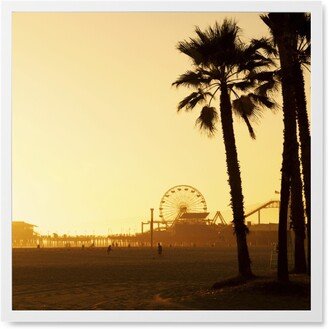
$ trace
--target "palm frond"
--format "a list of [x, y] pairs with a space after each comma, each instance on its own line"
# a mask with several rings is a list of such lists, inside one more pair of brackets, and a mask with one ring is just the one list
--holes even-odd
[[204, 106], [201, 111], [200, 115], [196, 121], [196, 123], [200, 128], [201, 129], [206, 130], [211, 135], [215, 134], [216, 128], [216, 124], [218, 117], [217, 111], [214, 107]]
[[254, 87], [255, 83], [255, 81], [253, 80], [246, 80], [237, 82], [234, 83], [230, 83], [229, 86], [230, 90], [231, 88], [235, 88], [241, 91], [245, 91], [249, 90], [249, 89]]
[[255, 140], [255, 133], [250, 121], [257, 121], [262, 115], [262, 108], [267, 107], [270, 109], [274, 109], [276, 104], [267, 96], [258, 95], [253, 93], [248, 93], [247, 95], [243, 95], [233, 100], [232, 105], [233, 110], [235, 114], [243, 119], [247, 127], [251, 137]]
[[281, 74], [280, 69], [276, 69], [278, 70], [264, 71], [256, 72], [252, 72], [248, 75], [249, 79], [253, 81], [254, 83], [258, 85], [255, 89], [255, 94], [257, 94], [261, 96], [268, 97], [269, 93], [272, 93], [278, 90], [279, 85], [281, 80]]
[[194, 92], [187, 96], [181, 101], [179, 102], [178, 107], [178, 111], [179, 111], [184, 108], [188, 111], [188, 110], [192, 110], [197, 104], [202, 103], [205, 101], [207, 96], [212, 96], [212, 94], [208, 92], [203, 92], [203, 91], [199, 89], [197, 92]]
[[208, 27], [204, 32], [198, 27], [195, 28], [196, 37], [178, 43], [177, 48], [179, 51], [185, 54], [192, 59], [194, 65], [204, 65], [202, 66], [213, 65], [218, 67], [224, 64], [232, 63], [235, 61], [234, 57], [236, 52], [238, 41], [237, 37], [240, 30], [234, 21], [225, 19], [221, 25], [215, 23], [213, 27]]
[[269, 32], [271, 36], [273, 46], [275, 46], [277, 45], [274, 31], [276, 24], [275, 16], [272, 16], [272, 13], [268, 14], [266, 14], [260, 15], [261, 20], [266, 24], [269, 29]]
[[268, 14], [263, 14], [261, 15], [260, 16], [261, 20], [267, 25], [270, 30], [272, 30], [273, 24], [273, 23]]
[[183, 85], [187, 87], [194, 87], [198, 88], [199, 87], [203, 84], [208, 84], [211, 82], [212, 78], [207, 76], [207, 77], [203, 75], [200, 71], [196, 72], [192, 71], [187, 71], [187, 72], [179, 76], [177, 80], [171, 84], [177, 87]]
[[272, 80], [275, 74], [276, 70], [271, 70], [269, 71], [262, 71], [258, 72], [254, 71], [249, 74], [248, 77], [249, 79], [259, 81], [257, 82], [262, 82]]
[[276, 104], [272, 99], [266, 96], [253, 93], [249, 93], [248, 96], [249, 98], [259, 106], [264, 106], [270, 109], [275, 109], [277, 105]]
[[299, 61], [301, 64], [310, 65], [311, 63], [311, 46], [309, 43], [304, 50], [298, 52], [298, 57]]
[[278, 56], [278, 52], [275, 46], [274, 46], [272, 38], [271, 39], [262, 37], [263, 38], [257, 39], [252, 39], [251, 42], [251, 47], [255, 48], [257, 50], [262, 50], [267, 57], [270, 56]]
[[263, 83], [260, 85], [255, 89], [255, 93], [261, 96], [268, 96], [269, 93], [272, 93], [278, 90], [278, 86], [279, 84], [276, 80], [272, 79], [273, 80], [268, 80], [268, 81]]
[[302, 38], [306, 38], [309, 43], [311, 40], [311, 15], [308, 13], [291, 13], [289, 16], [289, 24], [292, 29]]
[[257, 109], [255, 105], [249, 97], [245, 96], [241, 96], [233, 101], [232, 104], [234, 112], [236, 115], [241, 117], [244, 121], [245, 122], [249, 132], [252, 139], [255, 139], [255, 133], [251, 124], [249, 120], [249, 118], [253, 118], [254, 119], [257, 115], [256, 113]]
[[203, 62], [203, 58], [202, 55], [199, 50], [199, 47], [194, 39], [190, 38], [190, 40], [189, 41], [185, 41], [187, 40], [178, 43], [177, 48], [180, 52], [186, 55], [191, 58], [196, 65], [198, 65], [202, 63]]
[[234, 99], [232, 103], [233, 109], [236, 115], [240, 116], [244, 115], [248, 116], [252, 116], [256, 107], [256, 106], [250, 97], [248, 97], [244, 95], [243, 95], [238, 98]]
[[253, 128], [247, 116], [246, 115], [242, 115], [242, 117], [248, 129], [250, 135], [252, 139], [256, 139], [256, 136]]

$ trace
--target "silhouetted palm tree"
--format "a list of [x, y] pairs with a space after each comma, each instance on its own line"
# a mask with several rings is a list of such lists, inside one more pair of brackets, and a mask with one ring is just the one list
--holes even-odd
[[254, 87], [254, 82], [246, 77], [249, 73], [272, 63], [272, 61], [259, 53], [257, 44], [246, 45], [239, 38], [240, 31], [235, 22], [225, 20], [221, 25], [216, 24], [204, 31], [196, 28], [197, 37], [179, 43], [177, 47], [179, 51], [188, 56], [192, 61], [193, 69], [180, 76], [172, 85], [190, 87], [196, 90], [182, 100], [178, 106], [178, 110], [184, 109], [191, 110], [198, 104], [204, 104], [197, 122], [201, 129], [206, 129], [210, 134], [214, 134], [216, 130], [216, 125], [219, 115], [216, 110], [211, 104], [217, 94], [220, 94], [219, 108], [222, 131], [226, 154], [227, 169], [229, 180], [231, 199], [231, 204], [233, 212], [233, 222], [237, 243], [239, 274], [244, 277], [252, 277], [251, 265], [246, 238], [248, 230], [245, 224], [244, 207], [240, 169], [237, 154], [233, 124], [233, 112], [242, 117], [248, 127], [251, 137], [256, 138], [250, 121], [251, 117], [256, 117], [260, 106], [266, 106], [272, 109], [275, 104], [266, 97], [252, 93], [245, 93]]
[[293, 68], [294, 82], [294, 90], [296, 102], [298, 126], [301, 148], [301, 154], [305, 201], [306, 201], [307, 227], [308, 245], [308, 270], [310, 274], [311, 262], [311, 145], [310, 128], [306, 104], [304, 78], [302, 70], [302, 66], [306, 68], [310, 65], [311, 39], [311, 28], [310, 15], [305, 13], [297, 13], [292, 15], [292, 25], [294, 30], [298, 37], [298, 41], [297, 52], [294, 57], [296, 58]]
[[[295, 270], [303, 273], [306, 267], [304, 247], [305, 230], [304, 213], [302, 198], [302, 183], [300, 174], [299, 151], [297, 136], [296, 120], [301, 112], [298, 106], [294, 78], [296, 62], [300, 65], [299, 36], [296, 26], [295, 14], [275, 13], [271, 13], [267, 15], [261, 15], [262, 19], [269, 28], [273, 37], [273, 41], [278, 50], [281, 68], [279, 73], [281, 80], [282, 86], [284, 121], [284, 144], [282, 170], [281, 191], [281, 199], [279, 219], [279, 227], [278, 236], [279, 242], [278, 265], [278, 280], [288, 280], [287, 243], [287, 212], [290, 187], [292, 190], [292, 218], [296, 237], [295, 244]], [[302, 127], [298, 119], [299, 129]]]
[[[292, 65], [289, 69], [292, 73], [294, 79], [293, 84], [289, 87], [293, 88], [294, 98], [294, 106], [296, 109], [296, 113], [301, 146], [301, 154], [303, 174], [304, 192], [306, 204], [306, 208], [308, 231], [308, 269], [310, 266], [310, 170], [310, 133], [308, 117], [306, 107], [306, 100], [303, 73], [301, 69], [302, 66], [306, 68], [310, 65], [310, 15], [303, 13], [293, 13], [283, 17], [280, 14], [279, 19], [287, 19], [288, 29], [287, 35], [293, 35], [295, 41], [289, 45], [290, 56], [292, 59]], [[306, 268], [304, 245], [305, 233], [304, 206], [302, 203], [302, 180], [301, 182], [298, 154], [298, 150], [294, 157], [294, 161], [293, 180], [297, 182], [292, 183], [292, 190], [294, 205], [292, 208], [292, 218], [295, 234], [295, 272], [304, 272]], [[260, 73], [259, 80], [266, 81], [256, 90], [261, 94], [267, 95], [268, 90], [272, 89], [276, 90], [278, 85], [281, 81], [281, 69], [277, 69], [270, 72], [270, 71]], [[274, 22], [270, 19], [269, 15], [265, 15], [261, 17], [269, 27], [273, 36], [272, 40], [264, 39], [260, 41], [264, 50], [268, 53], [275, 56], [279, 55], [275, 47], [275, 38], [272, 30]], [[270, 14], [271, 17], [279, 14]]]
[[[293, 167], [291, 181], [291, 217], [292, 227], [295, 233], [295, 249], [294, 258], [295, 264], [294, 273], [306, 273], [306, 264], [304, 244], [305, 236], [305, 219], [302, 189], [302, 182], [300, 170], [300, 164], [298, 150], [297, 136], [295, 135], [294, 137], [297, 147], [291, 149], [295, 152], [290, 157], [293, 158]], [[269, 71], [263, 71], [252, 76], [259, 85], [255, 91], [261, 95], [268, 95], [269, 92], [275, 92], [278, 90], [281, 83], [281, 68]], [[266, 50], [273, 46], [273, 50], [269, 51], [274, 54], [276, 51], [273, 45], [267, 41]], [[296, 109], [296, 104], [293, 105]], [[296, 134], [296, 129], [294, 129], [294, 130]], [[295, 103], [296, 99], [294, 99]]]

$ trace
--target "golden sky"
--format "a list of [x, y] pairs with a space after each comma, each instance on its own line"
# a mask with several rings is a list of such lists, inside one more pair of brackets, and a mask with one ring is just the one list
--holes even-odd
[[[209, 211], [223, 210], [229, 221], [229, 190], [227, 179], [224, 148], [220, 127], [216, 137], [210, 139], [194, 125], [200, 109], [195, 109], [194, 113], [176, 113], [177, 103], [190, 91], [184, 88], [178, 90], [170, 85], [178, 76], [190, 68], [190, 61], [175, 49], [177, 42], [194, 35], [194, 26], [206, 27], [226, 17], [234, 18], [242, 29], [244, 40], [269, 35], [258, 14], [216, 13], [14, 13], [13, 21], [13, 219], [37, 224], [39, 233], [106, 234], [140, 230], [140, 220], [149, 218], [149, 208], [153, 207], [157, 218], [160, 199], [165, 191], [174, 185], [185, 184], [194, 186], [202, 192], [206, 199]], [[282, 116], [280, 111], [274, 114], [266, 109], [261, 120], [255, 127], [257, 137], [256, 142], [250, 138], [246, 127], [241, 120], [235, 118], [235, 129], [246, 207], [278, 197], [273, 192], [279, 190], [282, 143]], [[276, 210], [268, 217], [277, 220]]]

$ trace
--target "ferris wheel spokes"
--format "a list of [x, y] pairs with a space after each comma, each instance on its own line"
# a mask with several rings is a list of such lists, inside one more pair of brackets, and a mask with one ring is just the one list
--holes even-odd
[[191, 186], [187, 185], [179, 185], [169, 189], [163, 196], [160, 202], [160, 208], [159, 206], [160, 216], [163, 221], [174, 221], [184, 213], [187, 212], [202, 212], [207, 211], [207, 207], [205, 199], [201, 193], [195, 188]]

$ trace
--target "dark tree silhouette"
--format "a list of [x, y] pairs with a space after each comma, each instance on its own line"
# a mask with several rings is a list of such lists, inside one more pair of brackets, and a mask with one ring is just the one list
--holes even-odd
[[[178, 111], [182, 109], [191, 110], [198, 104], [204, 104], [197, 122], [201, 129], [206, 129], [212, 136], [216, 131], [216, 124], [220, 116], [224, 145], [225, 145], [228, 180], [230, 186], [231, 202], [233, 213], [233, 222], [237, 243], [239, 274], [243, 277], [248, 278], [253, 276], [251, 269], [251, 262], [247, 245], [246, 237], [248, 230], [245, 224], [244, 206], [241, 177], [233, 126], [233, 111], [245, 121], [252, 139], [256, 137], [250, 121], [257, 116], [261, 106], [273, 108], [275, 104], [268, 97], [249, 92], [254, 86], [254, 82], [247, 76], [252, 72], [272, 64], [271, 60], [259, 53], [257, 44], [247, 45], [240, 41], [239, 34], [240, 30], [234, 21], [224, 20], [223, 25], [216, 24], [205, 31], [196, 28], [196, 38], [191, 38], [187, 41], [180, 42], [177, 47], [180, 52], [188, 56], [192, 61], [193, 69], [181, 75], [173, 84], [178, 87], [183, 86], [190, 87], [196, 90], [182, 100], [178, 106]], [[211, 104], [219, 92], [219, 114]]]
[[301, 154], [305, 201], [306, 203], [307, 226], [308, 248], [308, 271], [310, 274], [311, 264], [311, 143], [310, 128], [306, 104], [304, 78], [302, 70], [302, 66], [306, 68], [310, 65], [311, 39], [311, 28], [310, 15], [305, 13], [295, 13], [291, 18], [292, 20], [291, 25], [298, 38], [298, 45], [294, 57], [295, 59], [293, 67], [294, 83], [294, 90], [296, 102], [298, 126], [301, 148]]
[[[300, 58], [299, 43], [299, 35], [297, 32], [294, 14], [274, 13], [260, 16], [269, 28], [273, 37], [273, 41], [278, 50], [281, 68], [279, 73], [282, 85], [284, 124], [284, 145], [282, 169], [281, 194], [281, 204], [279, 218], [279, 230], [278, 234], [279, 242], [278, 267], [278, 280], [288, 280], [287, 241], [287, 211], [290, 188], [292, 193], [291, 197], [292, 203], [291, 208], [292, 218], [295, 234], [295, 272], [304, 272], [306, 268], [304, 245], [305, 232], [304, 209], [302, 198], [302, 184], [300, 172], [299, 153], [299, 147], [297, 139], [297, 133], [296, 120], [299, 116], [297, 101], [296, 90], [294, 81], [295, 63], [299, 63]], [[298, 120], [300, 130], [300, 121]]]
[[[294, 143], [297, 143], [297, 146], [290, 151], [292, 152], [291, 157], [293, 160], [293, 167], [291, 181], [291, 217], [292, 227], [295, 233], [295, 245], [294, 262], [295, 264], [294, 273], [306, 273], [306, 264], [304, 244], [305, 236], [305, 216], [302, 189], [302, 182], [300, 170], [300, 164], [298, 150], [299, 152], [296, 132], [296, 127], [292, 127], [296, 135], [292, 137], [295, 139]], [[256, 89], [256, 92], [262, 95], [266, 95], [270, 92], [278, 90], [281, 83], [281, 69], [277, 69], [272, 71], [265, 71], [254, 75], [253, 77], [259, 85]], [[274, 46], [269, 43], [267, 43], [266, 49]], [[272, 54], [277, 50], [273, 49]], [[296, 104], [293, 105], [296, 109]]]

